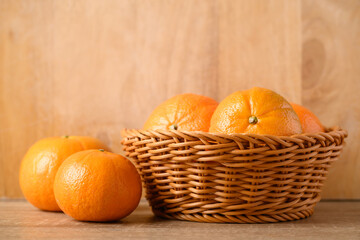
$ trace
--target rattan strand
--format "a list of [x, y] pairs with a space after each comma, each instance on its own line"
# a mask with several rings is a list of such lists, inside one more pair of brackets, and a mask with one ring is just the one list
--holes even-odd
[[339, 128], [332, 128], [323, 133], [297, 135], [289, 137], [281, 137], [268, 135], [246, 134], [235, 134], [231, 135], [181, 131], [166, 131], [124, 130], [122, 144], [127, 157], [131, 158], [140, 172], [146, 191], [146, 197], [155, 215], [167, 218], [202, 222], [257, 223], [275, 222], [295, 220], [309, 217], [313, 213], [315, 204], [320, 200], [320, 193], [330, 166], [338, 157], [344, 145], [344, 140], [347, 136], [347, 132]]

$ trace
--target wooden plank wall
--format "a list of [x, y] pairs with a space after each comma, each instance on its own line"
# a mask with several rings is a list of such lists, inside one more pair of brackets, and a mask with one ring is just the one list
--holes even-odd
[[356, 0], [339, 1], [335, 0], [301, 1], [273, 0], [269, 1], [233, 0], [178, 1], [174, 0], [116, 0], [96, 1], [52, 0], [38, 1], [0, 0], [0, 197], [22, 197], [18, 182], [18, 172], [19, 164], [28, 147], [40, 138], [56, 135], [91, 135], [99, 138], [110, 145], [115, 151], [120, 151], [120, 132], [123, 127], [140, 128], [152, 109], [161, 102], [175, 94], [190, 92], [207, 95], [219, 100], [236, 90], [259, 86], [270, 88], [282, 94], [291, 101], [301, 103], [313, 110], [326, 125], [340, 125], [349, 131], [348, 143], [341, 159], [332, 170], [323, 195], [325, 198], [360, 199], [360, 145], [356, 138], [360, 136], [360, 60], [360, 2]]

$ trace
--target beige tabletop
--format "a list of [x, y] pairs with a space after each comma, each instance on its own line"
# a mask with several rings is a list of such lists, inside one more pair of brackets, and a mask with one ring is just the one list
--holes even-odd
[[360, 201], [342, 202], [321, 202], [317, 205], [314, 215], [307, 219], [290, 222], [270, 224], [229, 224], [201, 223], [162, 219], [153, 215], [145, 200], [142, 200], [138, 208], [129, 216], [121, 221], [110, 223], [89, 223], [76, 221], [61, 213], [46, 212], [38, 210], [23, 200], [0, 200], [0, 239], [104, 239], [108, 238], [131, 239], [204, 239], [244, 239], [248, 240], [255, 239], [307, 239], [339, 239], [343, 240], [350, 239], [360, 240]]

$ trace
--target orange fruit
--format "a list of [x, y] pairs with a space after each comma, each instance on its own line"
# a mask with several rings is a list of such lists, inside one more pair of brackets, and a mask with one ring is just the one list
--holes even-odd
[[54, 191], [56, 200], [63, 212], [78, 220], [85, 221], [111, 221], [120, 219], [130, 214], [137, 207], [141, 197], [142, 190], [140, 177], [134, 165], [127, 159], [117, 154], [104, 151], [105, 150], [86, 150], [72, 155], [63, 162], [57, 173], [54, 184]]
[[263, 88], [256, 87], [248, 90], [235, 92], [227, 97], [219, 104], [212, 117], [209, 131], [228, 134], [237, 133], [243, 133], [266, 134], [282, 136], [287, 136], [300, 133], [302, 132], [300, 120], [290, 104], [280, 95], [270, 90]]
[[304, 133], [314, 133], [323, 132], [325, 131], [323, 126], [320, 121], [316, 116], [314, 113], [313, 113], [308, 109], [300, 105], [293, 103], [291, 103], [292, 106], [295, 111], [299, 117], [302, 127]]
[[160, 129], [167, 130], [171, 129], [176, 130], [199, 131], [203, 131], [207, 132], [209, 129], [211, 117], [218, 104], [216, 101], [211, 98], [204, 96], [193, 94], [188, 93], [175, 96], [169, 99], [161, 104], [152, 112], [150, 116], [147, 120], [144, 126], [144, 130], [156, 130]]
[[19, 181], [21, 189], [26, 199], [34, 206], [43, 210], [54, 211], [61, 211], [56, 202], [53, 191], [53, 184], [57, 170], [62, 163], [66, 158], [74, 153], [88, 149], [97, 148], [108, 149], [104, 144], [97, 139], [90, 137], [74, 136], [56, 137], [42, 139], [31, 146], [22, 161], [20, 169]]

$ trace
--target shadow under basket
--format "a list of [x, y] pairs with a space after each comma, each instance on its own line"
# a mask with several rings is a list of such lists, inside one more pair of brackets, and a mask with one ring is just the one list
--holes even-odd
[[295, 135], [288, 137], [280, 136], [249, 134], [232, 134], [232, 135], [170, 130], [147, 131], [143, 130], [123, 130], [123, 148], [126, 154], [135, 164], [139, 171], [146, 189], [146, 197], [155, 215], [166, 218], [202, 222], [239, 223], [262, 223], [288, 221], [306, 218], [312, 215], [315, 205], [320, 199], [320, 194], [330, 166], [339, 156], [344, 145], [344, 140], [348, 132], [336, 127], [329, 129], [324, 133]]

